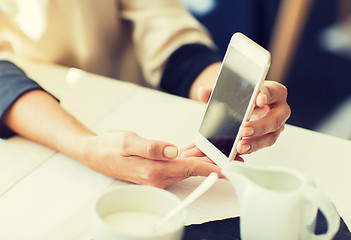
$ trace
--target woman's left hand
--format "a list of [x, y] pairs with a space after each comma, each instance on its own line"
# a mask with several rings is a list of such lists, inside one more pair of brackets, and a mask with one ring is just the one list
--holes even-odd
[[[265, 81], [263, 86], [256, 99], [256, 105], [249, 121], [245, 122], [241, 127], [240, 132], [243, 138], [239, 142], [237, 146], [237, 150], [239, 154], [247, 154], [272, 145], [276, 142], [280, 134], [284, 129], [285, 123], [290, 116], [291, 112], [289, 105], [287, 103], [287, 90], [285, 86], [275, 81]], [[198, 96], [201, 102], [207, 103], [212, 91], [212, 88], [198, 88]]]

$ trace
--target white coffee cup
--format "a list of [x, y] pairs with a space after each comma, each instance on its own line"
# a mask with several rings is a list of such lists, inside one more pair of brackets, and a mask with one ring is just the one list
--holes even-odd
[[173, 194], [165, 190], [148, 186], [132, 185], [121, 186], [102, 194], [97, 200], [94, 205], [93, 210], [95, 233], [95, 240], [155, 240], [179, 240], [182, 238], [186, 214], [185, 210], [182, 211], [157, 230], [154, 230], [154, 226], [163, 216], [180, 203], [180, 199]]

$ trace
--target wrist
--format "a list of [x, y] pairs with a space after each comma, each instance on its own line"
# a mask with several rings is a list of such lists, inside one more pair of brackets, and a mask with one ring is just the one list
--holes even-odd
[[87, 152], [92, 145], [90, 143], [92, 140], [97, 134], [94, 133], [94, 132], [87, 128], [83, 127], [79, 131], [73, 132], [71, 132], [70, 137], [67, 137], [66, 140], [60, 141], [62, 144], [58, 147], [58, 151], [84, 164], [86, 164], [87, 156]]
[[77, 151], [78, 154], [76, 159], [85, 165], [90, 166], [94, 155], [93, 152], [96, 147], [97, 144], [95, 140], [97, 135], [98, 134], [92, 133], [80, 137], [79, 144]]

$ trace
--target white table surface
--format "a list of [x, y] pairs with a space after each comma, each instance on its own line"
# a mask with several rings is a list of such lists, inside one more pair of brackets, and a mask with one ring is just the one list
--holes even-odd
[[[94, 239], [90, 214], [92, 204], [98, 195], [111, 188], [128, 183], [113, 179], [94, 172], [78, 162], [62, 154], [19, 137], [14, 137], [8, 140], [0, 140], [0, 239], [24, 239], [28, 240], [53, 239]], [[69, 69], [47, 64], [23, 62], [23, 66], [26, 72], [59, 98], [63, 106], [85, 124], [98, 132], [114, 129], [132, 130], [144, 137], [169, 141], [181, 147], [191, 143], [199, 126], [205, 106], [200, 103], [131, 84], [83, 72], [76, 69]], [[339, 213], [349, 227], [351, 226], [351, 142], [288, 125], [273, 147], [267, 148], [243, 157], [247, 163], [265, 166], [280, 165], [297, 169], [311, 176], [316, 182], [321, 191], [334, 203]], [[197, 223], [237, 216], [239, 215], [239, 206], [234, 190], [228, 181], [220, 180], [206, 193], [188, 208], [187, 224]], [[182, 199], [194, 189], [204, 179], [200, 177], [193, 177], [166, 188]]]

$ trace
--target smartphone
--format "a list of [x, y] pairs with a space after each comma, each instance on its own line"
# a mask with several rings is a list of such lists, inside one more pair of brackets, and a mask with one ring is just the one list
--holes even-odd
[[224, 168], [230, 161], [234, 159], [237, 153], [236, 147], [238, 142], [242, 138], [239, 133], [239, 129], [242, 123], [249, 120], [251, 114], [254, 108], [257, 94], [264, 81], [270, 65], [270, 53], [262, 47], [241, 33], [235, 33], [231, 38], [229, 45], [226, 52], [214, 87], [209, 100], [199, 129], [195, 138], [195, 143], [198, 148], [220, 167]]

